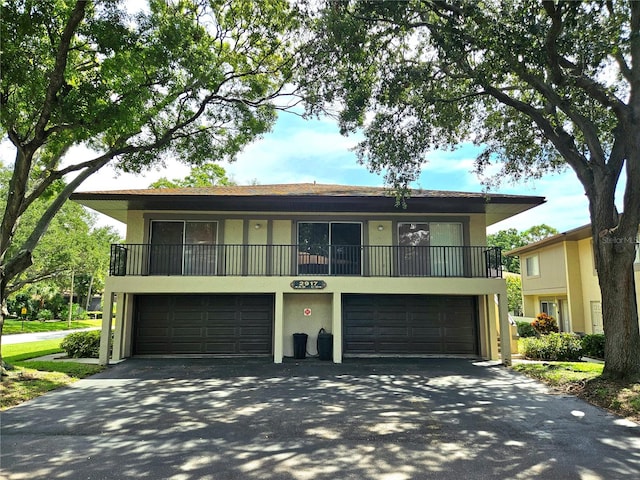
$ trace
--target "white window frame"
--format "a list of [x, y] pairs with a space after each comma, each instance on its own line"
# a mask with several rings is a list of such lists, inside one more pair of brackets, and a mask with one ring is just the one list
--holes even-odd
[[[530, 256], [525, 257], [525, 266], [526, 276], [532, 278], [536, 277], [540, 277], [540, 262], [538, 253]], [[535, 266], [535, 269], [530, 267]], [[529, 264], [531, 259], [531, 265]], [[536, 270], [533, 272], [530, 270]]]

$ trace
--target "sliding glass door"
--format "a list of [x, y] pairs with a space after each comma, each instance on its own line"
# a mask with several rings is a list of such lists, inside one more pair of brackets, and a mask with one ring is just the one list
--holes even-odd
[[325, 275], [361, 275], [361, 263], [362, 227], [361, 223], [338, 222], [298, 222], [298, 274]]
[[399, 243], [398, 264], [400, 276], [464, 276], [464, 257], [462, 249], [463, 241], [462, 223], [452, 222], [430, 222], [428, 223], [398, 223], [398, 239]]
[[155, 275], [214, 275], [216, 271], [217, 256], [215, 246], [217, 242], [217, 222], [183, 221], [151, 221], [150, 274]]

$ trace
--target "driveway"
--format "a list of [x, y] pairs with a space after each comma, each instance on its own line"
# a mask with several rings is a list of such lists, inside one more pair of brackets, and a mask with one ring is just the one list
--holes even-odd
[[352, 359], [340, 365], [308, 360], [275, 365], [259, 359], [131, 359], [68, 389], [57, 391], [2, 413], [0, 466], [7, 479], [170, 479], [175, 480], [218, 479], [365, 479], [388, 480], [421, 479], [640, 479], [640, 428], [572, 397], [550, 393], [544, 386], [495, 364], [456, 359]]

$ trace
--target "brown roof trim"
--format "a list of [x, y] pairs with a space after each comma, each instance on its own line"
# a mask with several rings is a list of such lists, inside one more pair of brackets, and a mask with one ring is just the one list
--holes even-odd
[[[123, 200], [127, 198], [156, 197], [173, 197], [179, 196], [198, 197], [226, 197], [247, 196], [254, 197], [258, 196], [275, 197], [287, 196], [304, 197], [376, 197], [395, 198], [393, 191], [385, 187], [351, 186], [341, 185], [308, 183], [294, 184], [256, 185], [244, 186], [226, 186], [175, 188], [141, 189], [129, 190], [97, 191], [79, 192], [72, 194], [72, 199], [76, 200], [93, 199], [105, 199]], [[409, 193], [409, 198], [464, 198], [501, 199], [538, 199], [544, 201], [544, 197], [469, 192], [411, 189]]]
[[543, 247], [560, 243], [567, 241], [575, 241], [592, 237], [591, 224], [587, 224], [582, 226], [569, 230], [527, 245], [503, 252], [503, 255], [510, 256], [516, 256], [536, 250]]
[[492, 222], [504, 219], [546, 202], [544, 197], [470, 192], [460, 192], [429, 190], [412, 190], [405, 206], [398, 206], [394, 195], [389, 189], [382, 187], [367, 187], [315, 184], [241, 186], [196, 188], [128, 190], [93, 192], [78, 192], [71, 195], [72, 200], [124, 222], [122, 212], [129, 210], [164, 210], [219, 211], [292, 212], [386, 213], [413, 213], [417, 214], [432, 213], [491, 213]]

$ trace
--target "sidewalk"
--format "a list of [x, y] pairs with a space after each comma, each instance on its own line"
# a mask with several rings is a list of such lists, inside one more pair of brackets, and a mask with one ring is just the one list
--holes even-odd
[[2, 337], [2, 345], [16, 344], [55, 339], [64, 337], [72, 333], [96, 330], [101, 330], [98, 326], [89, 328], [65, 330], [42, 332], [20, 334], [4, 335]]

